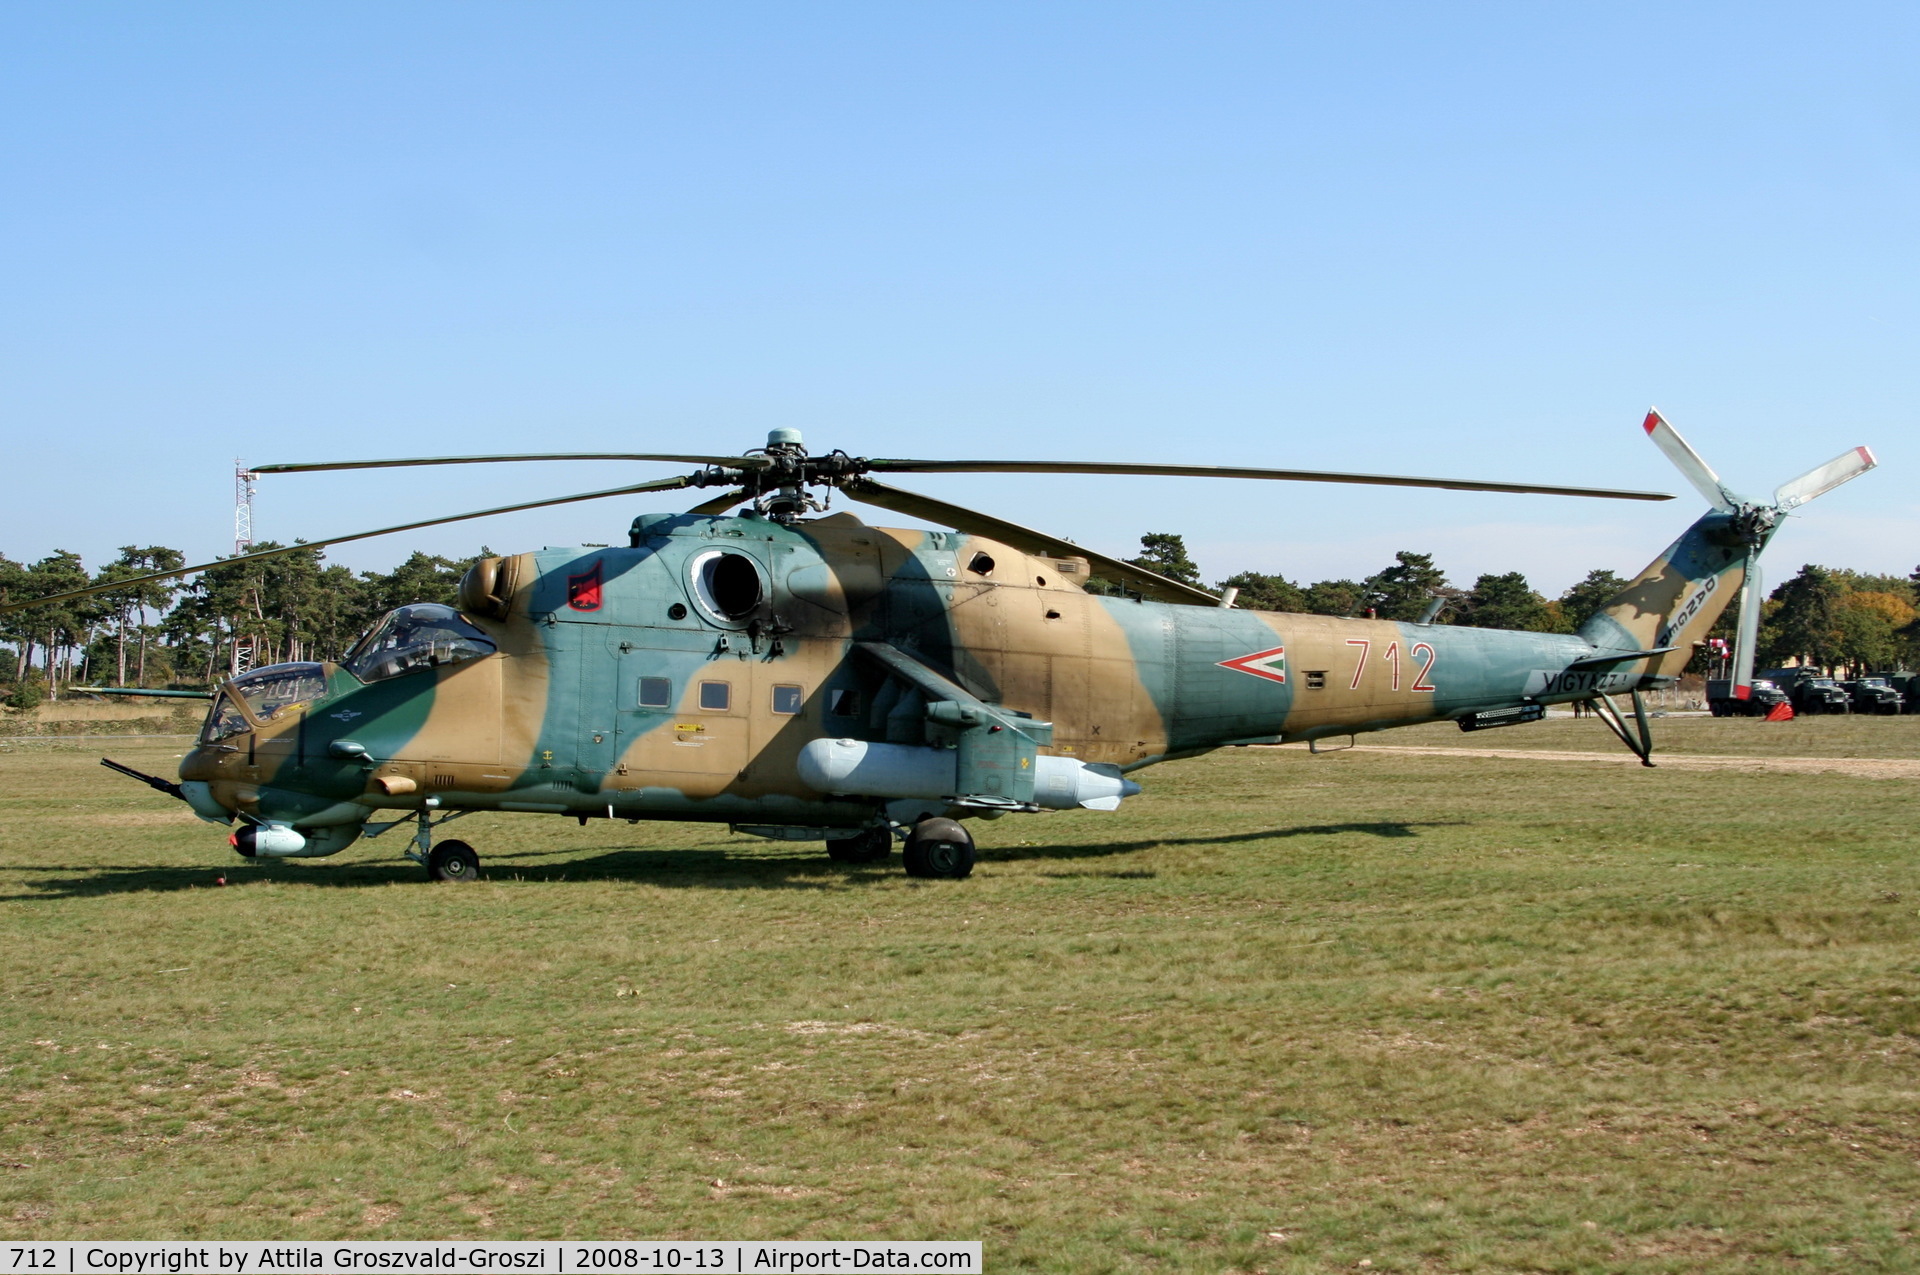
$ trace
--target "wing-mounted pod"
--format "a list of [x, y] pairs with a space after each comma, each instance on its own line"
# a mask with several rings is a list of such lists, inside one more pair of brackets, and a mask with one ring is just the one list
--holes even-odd
[[889, 643], [862, 642], [855, 648], [915, 694], [910, 702], [922, 704], [927, 745], [840, 739], [816, 739], [802, 748], [798, 766], [802, 781], [824, 793], [898, 799], [924, 798], [982, 810], [1084, 807], [1109, 810], [1140, 789], [1115, 768], [1037, 753], [1053, 741], [1052, 725], [985, 703], [948, 678]]

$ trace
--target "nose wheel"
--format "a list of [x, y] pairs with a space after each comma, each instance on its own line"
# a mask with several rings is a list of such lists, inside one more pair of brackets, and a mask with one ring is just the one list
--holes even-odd
[[426, 857], [426, 866], [429, 877], [434, 881], [461, 882], [476, 880], [479, 874], [479, 859], [476, 852], [464, 841], [454, 839], [441, 842], [433, 846]]

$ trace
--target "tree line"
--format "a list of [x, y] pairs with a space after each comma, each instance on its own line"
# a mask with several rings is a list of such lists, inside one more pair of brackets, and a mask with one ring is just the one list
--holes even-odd
[[[377, 617], [396, 606], [415, 601], [453, 602], [459, 580], [474, 559], [457, 560], [416, 551], [391, 572], [355, 571], [326, 563], [321, 548], [303, 547], [276, 557], [217, 566], [191, 580], [155, 581], [0, 616], [0, 642], [12, 656], [0, 664], [6, 704], [23, 709], [76, 684], [203, 688], [243, 667], [299, 660], [336, 660]], [[0, 601], [19, 601], [180, 567], [186, 562], [181, 552], [164, 546], [124, 546], [114, 560], [89, 573], [79, 555], [62, 549], [28, 565], [0, 553]], [[282, 547], [261, 541], [253, 552]]]
[[[1236, 605], [1266, 610], [1411, 621], [1430, 615], [1434, 622], [1480, 627], [1556, 633], [1574, 633], [1629, 582], [1610, 570], [1594, 570], [1557, 597], [1543, 596], [1518, 572], [1480, 574], [1469, 588], [1454, 587], [1430, 555], [1401, 550], [1392, 563], [1364, 581], [1341, 579], [1298, 584], [1280, 575], [1246, 571], [1215, 583], [1215, 590], [1239, 589]], [[1905, 578], [1808, 565], [1772, 591], [1764, 602], [1755, 652], [1758, 666], [1808, 665], [1852, 675], [1920, 666], [1920, 566]], [[1155, 533], [1142, 537], [1140, 556], [1125, 561], [1199, 587], [1203, 578], [1179, 534]], [[1710, 633], [1731, 643], [1738, 614], [1730, 605]], [[1707, 656], [1697, 656], [1693, 671], [1707, 672]]]
[[[320, 547], [301, 547], [277, 557], [218, 566], [189, 581], [155, 581], [0, 616], [0, 644], [12, 658], [0, 661], [0, 700], [19, 709], [78, 684], [203, 688], [243, 667], [297, 660], [336, 660], [376, 618], [396, 606], [418, 601], [454, 602], [458, 581], [472, 561], [414, 552], [389, 573], [328, 565]], [[1557, 597], [1543, 596], [1519, 572], [1483, 573], [1465, 589], [1452, 584], [1430, 555], [1404, 550], [1372, 577], [1296, 583], [1279, 574], [1243, 571], [1213, 585], [1238, 590], [1236, 605], [1256, 609], [1561, 633], [1573, 633], [1628, 583], [1612, 571], [1596, 569]], [[1809, 565], [1772, 591], [1764, 605], [1757, 655], [1761, 667], [1792, 663], [1854, 673], [1920, 665], [1920, 567], [1908, 577], [1875, 575]], [[0, 554], [0, 602], [29, 599], [180, 567], [186, 559], [171, 547], [130, 545], [92, 573], [77, 554], [61, 549], [29, 565]], [[1178, 533], [1150, 533], [1131, 564], [1201, 587], [1202, 574]], [[1730, 606], [1713, 633], [1731, 640], [1735, 616]], [[281, 547], [265, 541], [255, 551]]]

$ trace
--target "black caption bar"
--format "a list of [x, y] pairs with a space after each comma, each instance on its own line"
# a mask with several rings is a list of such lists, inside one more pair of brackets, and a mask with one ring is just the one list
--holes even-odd
[[547, 1275], [627, 1275], [671, 1271], [691, 1275], [755, 1275], [766, 1272], [866, 1272], [899, 1271], [976, 1273], [983, 1270], [981, 1241], [780, 1241], [397, 1241], [385, 1242], [66, 1241], [0, 1244], [0, 1275], [324, 1275], [335, 1272], [369, 1272], [386, 1275], [420, 1272], [435, 1275], [535, 1272]]

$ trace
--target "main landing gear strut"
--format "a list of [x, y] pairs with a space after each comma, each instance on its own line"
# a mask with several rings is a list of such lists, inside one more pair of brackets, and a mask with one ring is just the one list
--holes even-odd
[[471, 811], [454, 811], [434, 820], [430, 810], [424, 809], [409, 817], [379, 825], [367, 825], [364, 835], [371, 838], [408, 823], [416, 824], [415, 832], [402, 856], [425, 867], [430, 879], [435, 881], [460, 882], [478, 880], [480, 867], [478, 855], [468, 843], [452, 838], [434, 845], [432, 830]]

